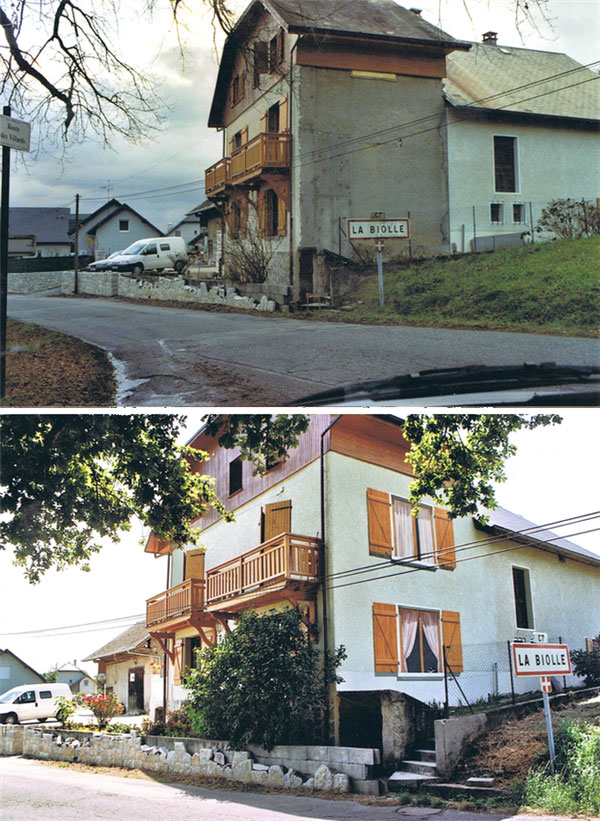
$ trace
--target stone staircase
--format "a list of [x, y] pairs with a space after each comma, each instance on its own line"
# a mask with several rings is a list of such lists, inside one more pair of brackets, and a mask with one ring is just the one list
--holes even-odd
[[436, 754], [434, 749], [418, 749], [413, 752], [412, 758], [401, 761], [399, 768], [387, 778], [387, 788], [389, 792], [397, 792], [409, 789], [413, 789], [432, 782], [439, 781], [439, 777], [436, 770]]

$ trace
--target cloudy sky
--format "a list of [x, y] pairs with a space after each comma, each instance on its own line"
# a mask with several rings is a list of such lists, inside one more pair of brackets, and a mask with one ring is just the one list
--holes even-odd
[[[144, 21], [133, 14], [135, 4], [120, 4], [130, 15], [120, 21], [119, 37], [128, 59], [158, 79], [162, 97], [169, 109], [163, 128], [150, 143], [133, 146], [116, 139], [112, 150], [103, 150], [90, 140], [67, 148], [65, 157], [47, 138], [26, 161], [14, 163], [11, 181], [11, 204], [15, 206], [73, 206], [76, 193], [82, 196], [82, 212], [94, 211], [110, 195], [126, 201], [163, 231], [183, 217], [184, 213], [204, 200], [204, 169], [219, 159], [222, 153], [222, 135], [206, 126], [217, 70], [217, 50], [221, 41], [218, 35], [216, 45], [209, 17], [197, 13], [198, 3], [194, 4], [194, 13], [187, 18], [186, 51], [183, 63], [167, 14], [157, 14], [152, 21]], [[548, 20], [536, 15], [535, 26], [515, 19], [514, 0], [415, 0], [404, 5], [422, 7], [424, 18], [459, 39], [479, 40], [483, 31], [498, 31], [500, 44], [564, 52], [584, 64], [599, 60], [600, 4], [597, 0], [547, 0]], [[232, 5], [239, 10], [246, 5], [238, 0]]]
[[[135, 619], [120, 623], [105, 621], [119, 617], [143, 617], [146, 599], [166, 589], [167, 557], [156, 558], [144, 553], [142, 543], [148, 535], [138, 523], [117, 545], [109, 544], [91, 561], [92, 572], [86, 573], [74, 568], [61, 572], [49, 571], [36, 587], [27, 583], [21, 570], [12, 565], [10, 550], [0, 551], [0, 577], [2, 581], [2, 605], [0, 609], [0, 648], [9, 648], [36, 670], [43, 672], [56, 663], [82, 659], [119, 634]], [[507, 481], [496, 488], [499, 504], [538, 524], [547, 524], [598, 510], [597, 467], [600, 460], [600, 443], [596, 409], [565, 410], [563, 425], [519, 433], [514, 439], [519, 451], [507, 464]], [[600, 531], [585, 534], [581, 532], [600, 526], [596, 520], [583, 525], [551, 528], [558, 534], [600, 555]], [[199, 408], [188, 414], [188, 429], [182, 437], [184, 442], [198, 429], [204, 410]], [[96, 665], [86, 662], [83, 667], [94, 674]]]

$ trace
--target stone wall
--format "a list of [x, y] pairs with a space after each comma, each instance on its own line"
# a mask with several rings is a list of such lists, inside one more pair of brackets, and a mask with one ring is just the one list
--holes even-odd
[[28, 294], [62, 288], [63, 271], [46, 271], [44, 272], [36, 272], [8, 273], [8, 293], [19, 294]]
[[249, 784], [260, 784], [285, 788], [340, 792], [358, 791], [376, 793], [379, 783], [373, 779], [374, 768], [379, 764], [379, 751], [374, 749], [316, 746], [278, 746], [269, 751], [253, 746], [243, 751], [234, 751], [223, 741], [150, 736], [139, 736], [134, 729], [129, 736], [86, 731], [54, 730], [24, 727], [2, 726], [0, 736], [0, 755], [22, 754], [27, 757], [45, 760], [74, 761], [86, 764], [215, 777], [238, 781]]

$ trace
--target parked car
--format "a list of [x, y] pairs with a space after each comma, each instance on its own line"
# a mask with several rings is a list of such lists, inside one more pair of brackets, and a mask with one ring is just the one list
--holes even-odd
[[114, 252], [104, 259], [97, 260], [91, 263], [87, 266], [86, 270], [96, 272], [110, 270], [112, 262], [117, 256], [123, 255], [123, 250], [119, 250]]
[[122, 272], [129, 271], [137, 275], [146, 272], [160, 272], [168, 268], [173, 269], [179, 273], [183, 270], [187, 261], [187, 249], [185, 241], [182, 237], [161, 237], [143, 239], [136, 241], [111, 262], [111, 269]]
[[41, 684], [21, 685], [13, 688], [0, 695], [0, 721], [5, 724], [17, 724], [23, 721], [36, 720], [42, 722], [55, 716], [58, 708], [55, 700], [59, 697], [72, 698], [71, 690], [66, 683], [43, 683]]

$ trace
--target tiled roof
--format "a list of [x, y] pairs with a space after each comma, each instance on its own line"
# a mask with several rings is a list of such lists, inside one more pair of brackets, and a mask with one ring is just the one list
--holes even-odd
[[452, 106], [467, 106], [485, 110], [498, 110], [548, 116], [598, 120], [600, 116], [600, 77], [565, 54], [510, 47], [485, 43], [473, 43], [470, 51], [455, 51], [447, 56], [447, 77], [444, 82], [445, 97]]
[[506, 534], [509, 539], [512, 533], [518, 537], [519, 541], [524, 540], [531, 543], [534, 547], [538, 545], [558, 554], [600, 565], [600, 556], [566, 539], [562, 538], [550, 530], [542, 528], [529, 520], [502, 507], [498, 507], [495, 511], [485, 511], [489, 518], [488, 523], [481, 529], [490, 529], [499, 534]]
[[150, 637], [146, 627], [145, 621], [140, 621], [133, 625], [83, 660], [87, 661], [114, 655], [121, 652], [126, 652], [132, 650]]
[[35, 234], [38, 243], [71, 243], [68, 235], [69, 225], [70, 209], [57, 207], [9, 207], [9, 236]]

